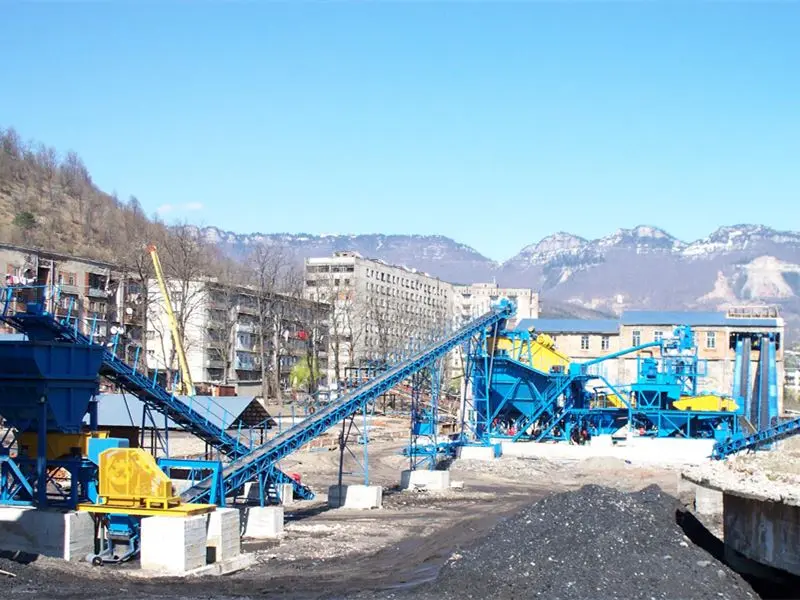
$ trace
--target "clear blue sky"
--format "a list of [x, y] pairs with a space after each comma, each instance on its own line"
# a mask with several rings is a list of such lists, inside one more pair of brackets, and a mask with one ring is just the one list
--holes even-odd
[[134, 193], [150, 213], [168, 204], [167, 220], [182, 218], [239, 232], [384, 233], [441, 233], [471, 245], [491, 258], [506, 259], [525, 245], [559, 229], [592, 238], [641, 223], [659, 225], [684, 240], [696, 239], [724, 224], [756, 222], [787, 229], [800, 227], [800, 2], [715, 3], [667, 1], [661, 3], [487, 2], [336, 2], [144, 3], [123, 2], [1, 3], [0, 22], [0, 125], [16, 127], [23, 136], [81, 154], [99, 186], [124, 198]]

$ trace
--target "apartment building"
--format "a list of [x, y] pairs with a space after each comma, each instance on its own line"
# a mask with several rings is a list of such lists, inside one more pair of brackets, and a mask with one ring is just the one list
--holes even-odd
[[497, 283], [474, 283], [476, 284], [454, 286], [454, 313], [462, 324], [489, 311], [493, 303], [502, 298], [507, 298], [516, 304], [517, 309], [515, 317], [508, 323], [512, 327], [522, 319], [536, 319], [539, 315], [539, 294], [528, 288], [501, 288]]
[[[528, 319], [520, 321], [516, 328], [546, 333], [555, 339], [557, 348], [579, 363], [671, 336], [676, 326], [685, 325], [692, 327], [698, 349], [698, 356], [706, 362], [707, 374], [698, 381], [702, 391], [732, 393], [736, 342], [746, 337], [757, 339], [759, 335], [773, 334], [777, 341], [776, 361], [779, 381], [784, 381], [783, 348], [784, 322], [774, 307], [741, 307], [722, 312], [625, 311], [619, 319], [595, 320], [571, 319]], [[600, 373], [613, 383], [632, 383], [636, 379], [637, 357], [649, 353], [649, 349], [625, 355], [599, 364]], [[758, 349], [755, 345], [751, 357], [751, 368], [754, 375], [759, 355]], [[779, 388], [779, 407], [783, 402], [783, 389]]]
[[[0, 243], [0, 263], [5, 269], [6, 278], [0, 285], [34, 286], [36, 295], [45, 297], [48, 310], [60, 318], [70, 317], [84, 334], [91, 335], [101, 341], [119, 333], [121, 341], [119, 346], [128, 358], [134, 355], [142, 340], [144, 314], [139, 286], [134, 282], [124, 279], [114, 264]], [[25, 308], [21, 301], [16, 308]]]
[[[183, 344], [191, 377], [195, 383], [234, 384], [253, 390], [262, 378], [262, 343], [267, 362], [267, 372], [273, 373], [277, 361], [281, 390], [289, 389], [291, 370], [299, 360], [311, 356], [323, 374], [327, 369], [327, 346], [329, 305], [272, 293], [260, 303], [252, 288], [223, 286], [213, 281], [172, 282], [166, 282], [174, 310], [183, 327]], [[147, 354], [147, 367], [151, 370], [179, 372], [164, 300], [156, 281], [151, 280], [148, 292], [153, 301], [148, 305]], [[262, 311], [267, 321], [266, 335], [262, 335], [261, 318]]]
[[428, 274], [407, 267], [388, 264], [384, 261], [365, 258], [355, 252], [337, 252], [331, 257], [305, 259], [305, 297], [313, 301], [329, 303], [333, 310], [331, 321], [329, 351], [329, 381], [343, 380], [345, 367], [365, 364], [372, 360], [383, 361], [404, 352], [414, 343], [424, 343], [435, 339], [443, 329], [454, 324], [453, 313], [454, 286]]

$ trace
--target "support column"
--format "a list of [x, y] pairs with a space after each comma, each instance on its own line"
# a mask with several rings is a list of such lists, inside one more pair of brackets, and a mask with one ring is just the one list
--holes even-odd
[[47, 442], [47, 398], [43, 395], [40, 399], [40, 405], [38, 429], [37, 452], [37, 480], [36, 501], [39, 508], [44, 508], [47, 504], [47, 471], [46, 464]]

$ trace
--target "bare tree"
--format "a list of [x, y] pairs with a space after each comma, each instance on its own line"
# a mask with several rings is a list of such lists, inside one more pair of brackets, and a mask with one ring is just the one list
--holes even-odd
[[357, 295], [351, 284], [345, 284], [340, 273], [327, 272], [313, 279], [313, 287], [308, 288], [308, 298], [330, 306], [330, 313], [328, 327], [328, 347], [332, 360], [333, 376], [337, 384], [343, 380], [343, 372], [346, 367], [353, 366], [357, 361], [365, 335], [369, 313], [368, 306]]
[[[113, 259], [118, 266], [120, 273], [118, 285], [123, 286], [122, 295], [126, 308], [130, 308], [133, 313], [131, 321], [132, 328], [126, 328], [134, 342], [140, 344], [142, 355], [147, 356], [147, 334], [148, 314], [156, 296], [149, 293], [149, 283], [155, 277], [152, 261], [146, 250], [146, 246], [153, 243], [159, 246], [161, 231], [154, 227], [146, 218], [137, 199], [132, 196], [127, 206], [123, 208], [122, 217]], [[126, 318], [120, 315], [120, 323]]]
[[287, 288], [293, 278], [290, 265], [281, 251], [265, 245], [257, 245], [251, 253], [249, 259], [250, 283], [253, 290], [258, 333], [262, 391], [262, 395], [265, 400], [271, 397], [281, 400], [279, 355], [281, 344], [280, 335], [281, 299], [278, 292]]
[[[52, 205], [54, 201], [53, 190], [53, 184], [57, 173], [58, 165], [58, 157], [56, 151], [51, 147], [40, 144], [37, 154], [37, 160], [44, 176], [47, 185], [49, 202]], [[46, 209], [46, 206], [41, 207]]]
[[241, 294], [239, 283], [241, 279], [241, 275], [232, 263], [226, 260], [221, 266], [217, 274], [215, 283], [209, 285], [207, 298], [210, 314], [209, 326], [205, 332], [206, 346], [209, 352], [209, 359], [223, 363], [221, 383], [228, 384], [235, 371], [236, 324], [238, 320], [238, 307]]
[[[187, 336], [187, 329], [194, 317], [203, 307], [207, 292], [206, 288], [207, 274], [216, 261], [213, 251], [194, 226], [183, 224], [172, 228], [159, 249], [159, 255], [163, 265], [173, 306], [179, 337], [187, 354], [196, 342], [196, 336], [191, 337]], [[168, 381], [171, 381], [176, 366], [177, 352], [175, 344], [171, 344], [168, 356], [165, 356]], [[161, 339], [162, 350], [166, 350], [166, 340], [171, 336], [168, 323], [159, 323], [154, 320], [153, 325], [155, 332]]]

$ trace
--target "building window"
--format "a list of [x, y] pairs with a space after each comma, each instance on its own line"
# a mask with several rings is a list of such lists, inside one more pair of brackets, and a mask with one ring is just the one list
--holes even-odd
[[715, 349], [716, 347], [716, 336], [715, 332], [707, 332], [706, 337], [706, 348], [709, 349]]
[[632, 333], [632, 346], [637, 346], [641, 345], [641, 332], [638, 330], [634, 330]]
[[589, 348], [589, 336], [587, 335], [582, 335], [581, 338], [580, 342], [580, 346], [581, 350], [588, 350]]
[[663, 337], [663, 332], [659, 330], [655, 331], [654, 332], [654, 341], [657, 342], [661, 342], [661, 341]]
[[610, 346], [610, 337], [608, 336], [602, 336], [601, 341], [601, 350], [608, 350]]

